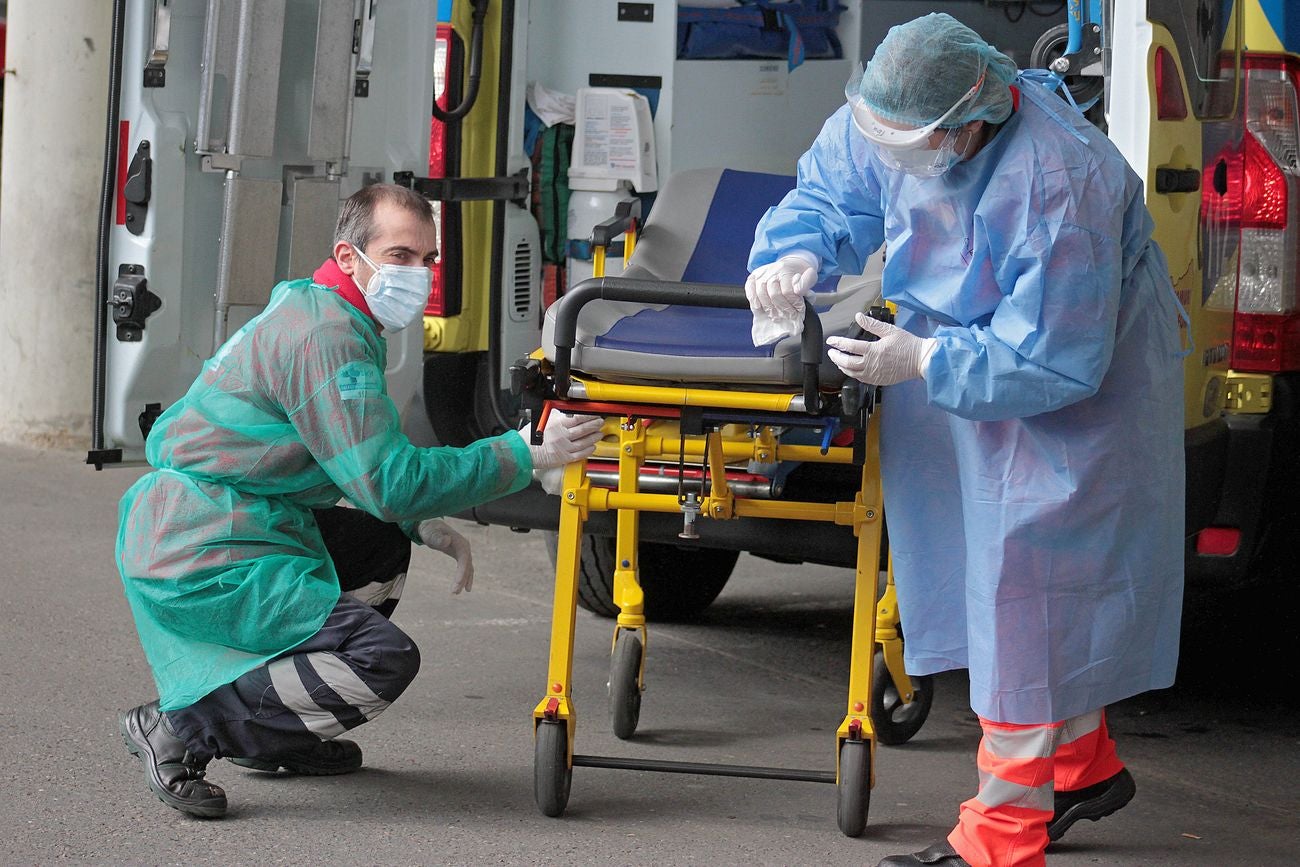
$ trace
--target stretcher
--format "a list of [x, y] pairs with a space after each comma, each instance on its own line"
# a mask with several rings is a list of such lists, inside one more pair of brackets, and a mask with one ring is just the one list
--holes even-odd
[[[879, 460], [879, 390], [844, 378], [825, 358], [824, 334], [851, 332], [856, 311], [887, 316], [870, 281], [843, 280], [820, 287], [800, 334], [757, 350], [749, 341], [750, 313], [742, 288], [745, 260], [758, 218], [793, 186], [793, 178], [725, 170], [699, 170], [677, 174], [664, 186], [643, 229], [635, 200], [593, 234], [595, 277], [571, 288], [547, 313], [542, 349], [516, 370], [523, 405], [533, 414], [535, 437], [557, 410], [605, 417], [605, 437], [592, 458], [563, 470], [546, 693], [534, 709], [536, 802], [544, 815], [559, 816], [567, 807], [574, 766], [835, 783], [838, 825], [843, 834], [857, 837], [866, 826], [874, 774], [874, 744], [905, 742], [923, 724], [933, 694], [929, 678], [909, 678], [904, 669], [891, 572], [879, 594], [883, 517]], [[615, 511], [616, 517], [614, 600], [619, 609], [611, 645], [608, 701], [612, 729], [619, 739], [632, 739], [638, 726], [650, 641], [638, 571], [638, 527], [642, 513], [680, 513], [682, 545], [691, 546], [708, 533], [709, 522], [774, 519], [835, 524], [856, 537], [855, 589], [847, 708], [837, 729], [834, 771], [661, 761], [589, 755], [574, 752], [578, 717], [572, 691], [573, 649], [583, 528], [592, 513]], [[860, 481], [850, 496], [791, 500], [769, 478], [774, 469], [792, 462], [834, 465]], [[625, 236], [625, 271], [619, 277], [604, 277], [604, 252], [618, 235]]]

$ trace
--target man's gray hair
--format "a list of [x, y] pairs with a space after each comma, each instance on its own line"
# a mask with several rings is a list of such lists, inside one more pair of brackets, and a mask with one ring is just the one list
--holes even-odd
[[362, 251], [368, 246], [374, 235], [374, 215], [376, 206], [380, 201], [385, 201], [405, 211], [432, 226], [436, 226], [431, 205], [424, 197], [408, 188], [392, 184], [380, 183], [366, 186], [349, 197], [341, 208], [334, 235], [334, 244], [343, 241]]

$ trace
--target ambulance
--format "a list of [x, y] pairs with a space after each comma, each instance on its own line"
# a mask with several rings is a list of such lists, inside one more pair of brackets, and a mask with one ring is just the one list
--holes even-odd
[[[1062, 80], [1061, 93], [1107, 133], [1145, 182], [1146, 199], [1183, 308], [1188, 586], [1228, 591], [1260, 578], [1263, 559], [1287, 553], [1300, 474], [1300, 308], [1296, 305], [1300, 258], [1300, 11], [1283, 0], [1196, 0], [897, 3], [880, 0], [766, 0], [762, 2], [565, 0], [115, 0], [102, 205], [90, 464], [100, 468], [138, 463], [153, 420], [183, 393], [216, 347], [264, 306], [276, 282], [310, 274], [328, 253], [339, 202], [369, 182], [399, 182], [426, 195], [438, 219], [441, 251], [423, 324], [389, 337], [389, 389], [418, 445], [461, 445], [521, 424], [517, 363], [539, 347], [545, 307], [594, 268], [593, 229], [624, 203], [652, 215], [658, 187], [679, 172], [714, 167], [786, 175], [844, 96], [844, 84], [892, 25], [928, 11], [944, 11], [968, 24], [1024, 68], [1052, 68]], [[708, 522], [696, 539], [683, 540], [675, 516], [648, 516], [641, 528], [640, 572], [651, 617], [685, 617], [705, 609], [728, 582], [742, 551], [780, 562], [853, 565], [852, 534], [760, 531], [743, 519]], [[625, 100], [653, 159], [616, 178], [585, 176], [574, 152], [605, 96]], [[583, 547], [581, 605], [612, 616], [613, 524], [593, 515]], [[535, 486], [462, 517], [523, 530], [554, 531], [556, 500]], [[625, 239], [608, 248], [608, 273], [618, 273]], [[794, 471], [788, 485], [835, 484]]]

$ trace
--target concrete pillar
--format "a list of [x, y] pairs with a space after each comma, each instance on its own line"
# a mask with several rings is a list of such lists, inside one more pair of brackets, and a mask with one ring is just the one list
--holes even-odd
[[109, 65], [112, 3], [99, 0], [17, 0], [8, 3], [3, 125], [0, 135], [0, 368], [0, 441], [80, 448], [88, 446], [93, 340], [97, 214], [101, 180]]

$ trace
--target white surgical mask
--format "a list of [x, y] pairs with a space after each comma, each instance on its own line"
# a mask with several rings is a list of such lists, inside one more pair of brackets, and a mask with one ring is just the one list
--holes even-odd
[[357, 247], [352, 246], [358, 256], [372, 268], [372, 275], [362, 290], [372, 314], [385, 328], [395, 332], [404, 329], [418, 320], [426, 307], [431, 290], [431, 274], [428, 268], [421, 266], [407, 266], [392, 264], [377, 265]]

